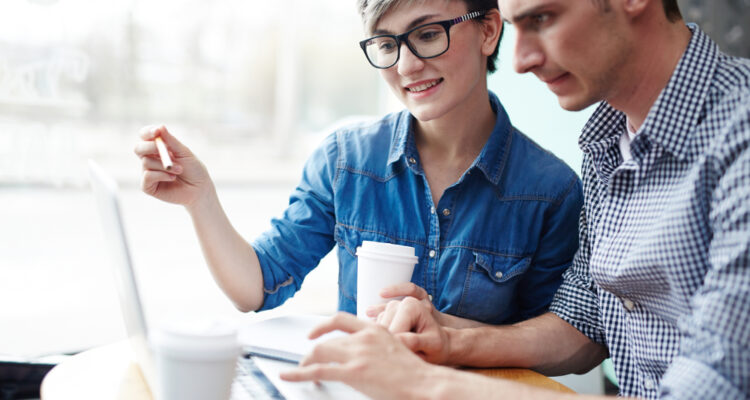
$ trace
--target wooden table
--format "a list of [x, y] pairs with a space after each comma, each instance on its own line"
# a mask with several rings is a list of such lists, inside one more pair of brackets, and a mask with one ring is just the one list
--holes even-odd
[[[44, 379], [41, 388], [41, 400], [153, 400], [152, 396], [138, 367], [135, 363], [128, 342], [124, 341], [109, 345], [95, 348], [76, 355], [53, 368]], [[503, 378], [535, 386], [567, 393], [574, 393], [571, 389], [543, 375], [527, 369], [505, 368], [495, 369], [469, 369], [468, 371], [479, 373], [490, 377]]]
[[96, 399], [107, 400], [152, 400], [153, 398], [136, 363], [128, 341], [123, 341], [108, 345], [99, 347], [77, 354], [54, 367], [44, 378], [41, 388], [41, 399], [46, 400], [62, 400], [69, 399], [92, 400]]
[[532, 370], [521, 368], [492, 368], [488, 369], [467, 369], [467, 371], [478, 373], [490, 377], [506, 379], [533, 386], [552, 390], [565, 393], [575, 393], [572, 389], [546, 376]]

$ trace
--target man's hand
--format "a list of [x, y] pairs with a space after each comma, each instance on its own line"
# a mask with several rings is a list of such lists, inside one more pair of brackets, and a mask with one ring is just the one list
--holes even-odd
[[300, 363], [299, 368], [281, 374], [281, 379], [289, 381], [340, 381], [373, 398], [379, 399], [408, 398], [410, 392], [415, 390], [423, 383], [427, 381], [424, 377], [426, 373], [435, 367], [425, 363], [383, 327], [368, 321], [361, 320], [350, 314], [341, 313], [317, 327], [308, 335], [312, 339], [337, 329], [351, 334], [330, 340], [317, 345]]

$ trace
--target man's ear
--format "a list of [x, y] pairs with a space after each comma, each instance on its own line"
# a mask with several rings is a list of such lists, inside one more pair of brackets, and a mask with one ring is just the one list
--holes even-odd
[[503, 28], [503, 22], [497, 9], [491, 9], [485, 16], [482, 21], [482, 54], [489, 57], [495, 50], [497, 43], [501, 36]]
[[631, 17], [635, 17], [640, 15], [647, 9], [651, 6], [653, 2], [660, 2], [660, 0], [621, 0], [622, 6], [625, 13]]

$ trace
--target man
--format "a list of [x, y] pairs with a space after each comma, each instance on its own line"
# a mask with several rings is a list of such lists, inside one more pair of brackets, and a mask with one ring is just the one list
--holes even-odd
[[512, 398], [560, 398], [553, 394], [499, 380], [490, 380], [420, 362], [406, 347], [431, 362], [456, 365], [529, 367], [550, 375], [588, 371], [609, 355], [613, 360], [622, 395], [647, 398], [750, 399], [750, 62], [722, 54], [713, 42], [694, 25], [686, 26], [674, 0], [500, 0], [501, 14], [516, 27], [515, 69], [533, 73], [555, 93], [564, 109], [577, 110], [603, 100], [585, 127], [578, 143], [584, 152], [583, 177], [585, 199], [580, 221], [580, 247], [548, 314], [510, 326], [450, 329], [439, 326], [421, 288], [396, 288], [415, 296], [390, 305], [377, 319], [401, 340], [394, 339], [382, 328], [341, 315], [315, 331], [315, 335], [334, 328], [356, 333], [320, 346], [286, 379], [339, 379], [374, 397], [449, 397], [491, 395]]

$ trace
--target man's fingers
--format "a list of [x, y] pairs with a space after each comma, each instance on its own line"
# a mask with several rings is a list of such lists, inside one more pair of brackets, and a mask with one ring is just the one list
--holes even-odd
[[333, 362], [342, 364], [350, 361], [363, 351], [363, 344], [365, 349], [366, 347], [377, 341], [378, 333], [386, 333], [382, 328], [376, 328], [379, 332], [373, 329], [361, 331], [353, 334], [330, 339], [316, 345], [299, 363], [300, 366], [306, 366], [314, 364], [329, 363]]
[[294, 382], [307, 381], [322, 381], [326, 380], [331, 381], [338, 381], [345, 377], [342, 373], [342, 367], [337, 364], [313, 364], [280, 373], [280, 377], [282, 380]]
[[370, 324], [366, 321], [362, 320], [351, 314], [343, 312], [339, 312], [333, 317], [317, 326], [308, 334], [308, 338], [315, 339], [323, 335], [323, 334], [338, 330], [348, 333], [353, 333], [365, 328]]
[[316, 364], [324, 364], [334, 362], [345, 362], [347, 359], [347, 348], [346, 337], [328, 340], [317, 345], [306, 355], [302, 359], [299, 364], [299, 366], [303, 367]]

